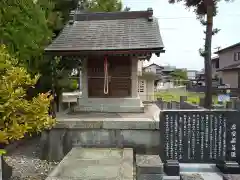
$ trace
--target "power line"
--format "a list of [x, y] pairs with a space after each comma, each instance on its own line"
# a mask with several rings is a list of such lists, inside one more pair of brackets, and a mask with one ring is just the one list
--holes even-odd
[[[169, 20], [174, 19], [172, 20], [179, 19], [192, 19], [197, 20], [196, 17], [166, 17], [154, 16], [155, 18], [160, 19], [164, 19]], [[224, 16], [220, 18], [222, 18], [227, 17], [225, 18], [234, 17], [239, 17], [240, 15], [240, 14], [236, 14], [234, 15], [221, 15]]]

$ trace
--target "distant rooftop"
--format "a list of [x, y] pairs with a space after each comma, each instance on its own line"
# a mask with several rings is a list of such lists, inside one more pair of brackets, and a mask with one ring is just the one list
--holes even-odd
[[214, 53], [217, 54], [223, 52], [227, 50], [229, 50], [236, 47], [240, 46], [240, 42], [238, 43], [237, 43], [227, 47], [221, 49]]
[[218, 60], [219, 58], [219, 56], [214, 56], [214, 58], [213, 56], [211, 60], [214, 61]]

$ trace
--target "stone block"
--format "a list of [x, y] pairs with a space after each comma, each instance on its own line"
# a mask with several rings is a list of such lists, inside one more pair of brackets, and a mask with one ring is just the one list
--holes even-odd
[[196, 173], [194, 174], [182, 174], [180, 177], [181, 180], [204, 180], [202, 176], [200, 174]]
[[61, 119], [59, 118], [57, 123], [55, 127], [56, 128], [63, 128], [80, 129], [101, 129], [103, 126], [103, 121], [99, 120], [100, 119], [93, 120], [87, 119], [71, 118], [61, 118]]
[[48, 159], [49, 145], [50, 145], [49, 142], [49, 131], [43, 131], [41, 134], [40, 143], [40, 147], [41, 151], [40, 156], [39, 158], [43, 160], [47, 160]]
[[75, 126], [74, 124], [73, 128], [80, 129], [101, 129], [103, 126], [103, 121], [101, 121], [98, 119], [94, 120], [81, 120], [75, 121]]
[[0, 176], [1, 174], [0, 179], [1, 180], [9, 180], [12, 175], [13, 168], [7, 164], [3, 157], [3, 156], [0, 157], [1, 160], [0, 165], [1, 165], [0, 172], [1, 170]]
[[163, 178], [163, 174], [139, 174], [141, 175], [137, 176], [137, 180], [162, 180]]
[[168, 176], [164, 175], [162, 178], [162, 180], [180, 180], [180, 176]]
[[[211, 173], [204, 172], [201, 172], [197, 173], [191, 173], [193, 174], [190, 176], [196, 177], [192, 179], [196, 180], [221, 180], [223, 179], [222, 174], [221, 174], [218, 172], [209, 172]], [[190, 178], [189, 180], [191, 180]]]
[[62, 160], [62, 159], [65, 155], [63, 149], [64, 137], [66, 133], [66, 130], [64, 129], [52, 129], [49, 133], [49, 145], [48, 158], [46, 158], [50, 161], [58, 161]]
[[159, 131], [155, 131], [139, 130], [121, 130], [120, 132], [120, 136], [118, 140], [119, 142], [120, 140], [122, 145], [129, 147], [127, 146], [133, 147], [137, 145], [142, 145], [146, 147], [156, 147], [160, 145], [160, 135]]
[[80, 131], [76, 130], [72, 130], [72, 140], [73, 146], [92, 147], [111, 147], [116, 146], [116, 140], [114, 130], [106, 130], [100, 129], [98, 130], [84, 130]]
[[143, 174], [163, 174], [163, 164], [159, 155], [141, 155], [137, 154], [136, 157], [136, 161], [137, 175], [139, 176]]
[[157, 120], [156, 122], [155, 120], [148, 118], [117, 118], [115, 119], [107, 120], [107, 119], [103, 121], [103, 129], [138, 129], [151, 129], [149, 130], [153, 129], [153, 130], [158, 128]]
[[215, 164], [201, 163], [184, 163], [182, 164], [181, 164], [180, 168], [180, 172], [185, 173], [201, 172], [212, 173], [218, 171], [219, 171], [216, 167], [216, 165]]

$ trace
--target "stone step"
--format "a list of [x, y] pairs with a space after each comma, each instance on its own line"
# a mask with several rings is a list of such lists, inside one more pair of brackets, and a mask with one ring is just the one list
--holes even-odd
[[140, 98], [136, 97], [137, 98], [79, 98], [78, 100], [78, 104], [74, 109], [75, 112], [82, 111], [105, 112], [144, 112], [144, 106], [141, 101]]
[[93, 104], [91, 105], [76, 105], [74, 108], [74, 112], [113, 112], [122, 113], [126, 112], [131, 113], [143, 113], [144, 111], [144, 106], [121, 106], [114, 104], [101, 105], [97, 104]]
[[136, 154], [136, 164], [137, 180], [158, 180], [162, 179], [163, 175], [163, 164], [159, 156], [160, 155], [146, 155]]
[[117, 148], [87, 148], [75, 147], [70, 151], [58, 165], [50, 174], [46, 180], [68, 180], [66, 179], [91, 180], [95, 179], [102, 180], [114, 180], [118, 179], [125, 180], [133, 180], [133, 150], [130, 148], [119, 149]]

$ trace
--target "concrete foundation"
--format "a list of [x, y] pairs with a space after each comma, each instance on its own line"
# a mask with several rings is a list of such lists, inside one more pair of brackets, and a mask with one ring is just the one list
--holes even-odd
[[114, 148], [133, 148], [135, 152], [145, 154], [159, 154], [159, 150], [161, 145], [159, 127], [159, 109], [154, 105], [147, 108], [145, 113], [88, 113], [64, 115], [59, 115], [57, 118], [57, 124], [54, 129], [48, 132], [44, 132], [41, 139], [42, 155], [42, 159], [46, 159], [52, 161], [59, 161], [74, 147]]

